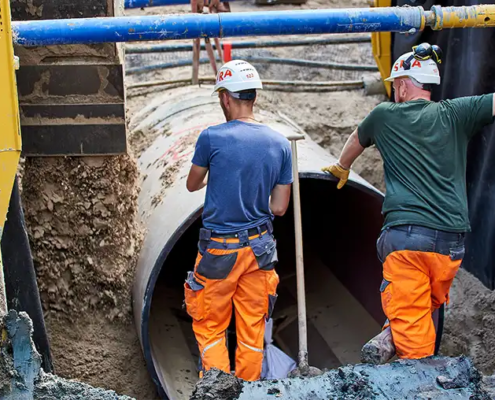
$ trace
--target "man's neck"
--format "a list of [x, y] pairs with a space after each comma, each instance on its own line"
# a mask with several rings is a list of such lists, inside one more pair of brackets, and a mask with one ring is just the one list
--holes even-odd
[[431, 94], [429, 91], [421, 90], [416, 93], [412, 94], [406, 101], [423, 100], [427, 101], [431, 101]]
[[256, 119], [253, 110], [248, 108], [243, 108], [239, 109], [234, 111], [236, 112], [232, 112], [231, 116], [231, 120], [237, 120], [250, 123], [259, 123]]

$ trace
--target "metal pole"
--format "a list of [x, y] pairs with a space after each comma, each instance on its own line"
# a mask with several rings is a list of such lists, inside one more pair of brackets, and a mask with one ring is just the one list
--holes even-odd
[[[332, 45], [356, 43], [370, 43], [372, 39], [368, 36], [353, 36], [349, 37], [330, 37], [322, 39], [311, 39], [283, 41], [236, 41], [230, 43], [232, 49], [268, 48], [269, 47], [290, 47], [303, 46], [326, 45]], [[126, 46], [125, 51], [126, 55], [132, 54], [153, 53], [185, 52], [189, 52], [193, 50], [193, 46], [189, 44], [157, 44], [159, 45], [137, 46]], [[201, 44], [201, 50], [205, 50], [205, 45]], [[217, 47], [215, 43], [214, 48]]]
[[[335, 69], [339, 70], [362, 71], [378, 71], [378, 68], [374, 65], [366, 65], [344, 64], [329, 62], [302, 60], [268, 57], [258, 57], [248, 56], [243, 58], [244, 61], [248, 61], [254, 63], [278, 64], [291, 65], [309, 68]], [[193, 65], [193, 69], [195, 64], [186, 59], [187, 60], [179, 60], [166, 63], [148, 65], [137, 67], [129, 68], [125, 71], [128, 75], [156, 70], [167, 69], [186, 66]], [[198, 60], [198, 64], [205, 64], [211, 62], [211, 59], [203, 58]], [[198, 82], [192, 82], [195, 84]]]
[[425, 11], [420, 7], [391, 7], [372, 9], [368, 8], [288, 11], [227, 13], [199, 15], [195, 14], [123, 17], [57, 20], [19, 21], [13, 23], [15, 44], [29, 46], [38, 46], [68, 44], [86, 44], [116, 42], [186, 39], [213, 37], [265, 36], [307, 34], [345, 33], [381, 31], [414, 32], [423, 28], [425, 23]]
[[480, 5], [465, 7], [433, 7], [431, 11], [424, 11], [422, 7], [399, 7], [311, 10], [236, 13], [145, 16], [80, 19], [27, 21], [12, 22], [14, 43], [26, 46], [39, 46], [69, 44], [88, 44], [116, 42], [188, 39], [210, 37], [270, 36], [283, 35], [341, 33], [370, 32], [397, 32], [412, 33], [423, 30], [425, 26], [431, 26], [435, 29], [469, 27], [478, 28], [495, 26], [495, 5]]
[[297, 149], [297, 141], [305, 137], [301, 135], [300, 137], [291, 137], [293, 177], [293, 197], [296, 255], [297, 296], [298, 312], [299, 342], [298, 365], [300, 371], [304, 375], [309, 368], [308, 359], [307, 332], [306, 305], [303, 248], [302, 225], [300, 192]]
[[[348, 81], [293, 81], [271, 80], [263, 80], [263, 85], [270, 86], [278, 85], [283, 86], [293, 86], [297, 87], [301, 86], [320, 87], [343, 87], [360, 89], [364, 87], [364, 84], [362, 80]], [[151, 87], [165, 85], [174, 85], [184, 83], [190, 83], [191, 79], [180, 79], [176, 80], [160, 80], [143, 82], [126, 86], [127, 89], [133, 89]], [[216, 78], [214, 77], [204, 77], [198, 79], [199, 83], [206, 83], [215, 84]]]

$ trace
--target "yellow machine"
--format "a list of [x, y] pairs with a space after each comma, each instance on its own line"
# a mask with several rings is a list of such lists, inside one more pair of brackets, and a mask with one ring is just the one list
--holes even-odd
[[[0, 144], [0, 240], [3, 231], [14, 181], [20, 157], [21, 149], [21, 141], [17, 91], [15, 74], [15, 70], [19, 66], [14, 56], [10, 16], [10, 7], [9, 0], [0, 0], [0, 86], [1, 90], [0, 101], [0, 125], [1, 129]], [[3, 268], [0, 255], [0, 314], [6, 312], [5, 295], [3, 281]]]
[[[391, 82], [384, 81], [390, 74], [392, 63], [392, 45], [391, 47], [392, 36], [391, 32], [375, 32], [371, 34], [372, 49], [373, 55], [383, 81], [387, 94], [390, 98], [392, 87], [391, 88]], [[393, 1], [389, 0], [372, 0], [370, 5], [373, 7], [391, 7]]]

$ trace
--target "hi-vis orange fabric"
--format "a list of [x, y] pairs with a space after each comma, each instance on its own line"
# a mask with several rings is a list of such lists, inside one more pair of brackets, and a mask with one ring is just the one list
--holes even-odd
[[[199, 348], [204, 372], [214, 367], [230, 373], [233, 368], [230, 364], [226, 342], [226, 330], [230, 324], [233, 307], [235, 312], [237, 343], [235, 373], [237, 377], [249, 381], [259, 380], [262, 369], [265, 321], [269, 316], [274, 305], [279, 277], [275, 271], [273, 262], [266, 265], [259, 260], [266, 260], [266, 257], [257, 257], [251, 246], [235, 248], [239, 239], [228, 239], [224, 240], [212, 238], [210, 243], [221, 242], [234, 245], [229, 248], [207, 248], [203, 254], [198, 253], [193, 278], [199, 289], [193, 290], [188, 282], [185, 283], [185, 300], [188, 313], [193, 319], [193, 328]], [[267, 241], [263, 238], [264, 247], [269, 247], [276, 252], [275, 245], [270, 234], [264, 234], [263, 237], [270, 236]], [[257, 235], [248, 239], [259, 240]]]
[[398, 357], [413, 359], [423, 358], [434, 354], [436, 334], [432, 316], [432, 312], [448, 300], [448, 294], [453, 280], [460, 266], [462, 260], [451, 260], [451, 256], [430, 252], [404, 250], [392, 252], [388, 255], [383, 265], [383, 272], [384, 282], [381, 295], [383, 309], [390, 323]]

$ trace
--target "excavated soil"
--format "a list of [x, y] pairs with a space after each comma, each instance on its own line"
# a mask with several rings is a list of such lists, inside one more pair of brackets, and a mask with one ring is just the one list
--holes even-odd
[[134, 268], [141, 241], [141, 231], [135, 220], [137, 212], [136, 203], [138, 193], [137, 186], [138, 174], [135, 162], [128, 156], [113, 157], [61, 158], [30, 158], [26, 160], [22, 182], [26, 221], [29, 228], [39, 287], [44, 308], [48, 314], [64, 317], [73, 321], [88, 313], [104, 312], [110, 320], [118, 319], [125, 320], [130, 313], [131, 305], [129, 290], [132, 283]]
[[442, 354], [454, 356], [464, 354], [472, 358], [477, 368], [485, 374], [491, 375], [495, 373], [495, 292], [485, 287], [476, 277], [464, 270], [460, 270], [453, 284], [450, 295], [451, 303], [447, 308], [442, 346], [440, 350]]
[[25, 213], [51, 347], [55, 370], [61, 377], [77, 380], [142, 399], [156, 399], [155, 391], [147, 372], [131, 316], [131, 289], [135, 267], [142, 239], [142, 232], [137, 220], [138, 173], [136, 162], [130, 155], [110, 157], [26, 158], [22, 181]]

